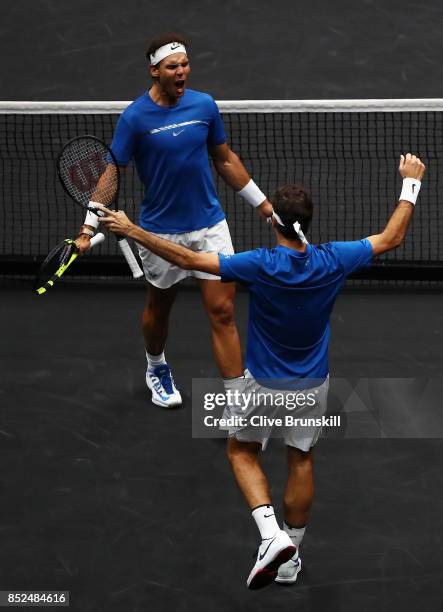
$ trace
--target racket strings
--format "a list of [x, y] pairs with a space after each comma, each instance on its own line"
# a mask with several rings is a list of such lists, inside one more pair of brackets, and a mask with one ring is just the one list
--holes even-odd
[[118, 169], [111, 158], [108, 150], [101, 142], [88, 138], [83, 139], [79, 138], [65, 147], [58, 161], [59, 174], [70, 196], [85, 207], [90, 201], [97, 202], [107, 206], [111, 204], [116, 200], [118, 188]]
[[48, 255], [45, 259], [42, 265], [42, 269], [53, 269], [54, 273], [58, 268], [66, 263], [69, 259], [73, 252], [77, 251], [77, 248], [74, 241], [67, 239], [57, 245]]

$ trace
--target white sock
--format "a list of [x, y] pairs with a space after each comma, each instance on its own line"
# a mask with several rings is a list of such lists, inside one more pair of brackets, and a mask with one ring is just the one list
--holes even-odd
[[306, 530], [306, 526], [301, 528], [299, 528], [288, 526], [284, 521], [283, 526], [284, 531], [289, 535], [293, 543], [298, 549], [303, 539]]
[[165, 356], [163, 350], [159, 355], [155, 355], [149, 354], [146, 350], [146, 356], [148, 364], [148, 369], [151, 370], [162, 364], [166, 364]]
[[261, 535], [262, 540], [273, 538], [280, 529], [275, 517], [274, 509], [272, 505], [263, 505], [259, 506], [252, 511], [252, 515], [256, 523]]

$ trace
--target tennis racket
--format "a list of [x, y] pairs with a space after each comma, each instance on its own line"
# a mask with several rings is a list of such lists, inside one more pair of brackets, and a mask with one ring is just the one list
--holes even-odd
[[[73, 138], [65, 144], [57, 159], [57, 172], [62, 185], [72, 200], [84, 209], [101, 216], [104, 214], [96, 210], [93, 205], [99, 203], [105, 206], [114, 205], [115, 210], [118, 210], [117, 204], [120, 181], [120, 173], [118, 164], [110, 148], [98, 138], [88, 135]], [[121, 236], [117, 236], [119, 246], [128, 264], [134, 278], [140, 278], [143, 273], [127, 240]]]
[[[39, 269], [36, 276], [34, 286], [36, 292], [40, 295], [44, 294], [58, 281], [79, 255], [80, 251], [74, 240], [69, 239], [65, 239], [55, 247], [51, 251], [46, 258]], [[90, 248], [92, 248], [106, 239], [103, 233], [98, 233], [90, 240]]]

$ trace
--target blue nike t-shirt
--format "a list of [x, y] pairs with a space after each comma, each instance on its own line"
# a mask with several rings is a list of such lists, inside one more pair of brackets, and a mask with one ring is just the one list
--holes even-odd
[[182, 233], [212, 226], [224, 219], [224, 214], [217, 196], [208, 156], [208, 145], [218, 145], [227, 142], [222, 120], [216, 102], [207, 94], [187, 89], [174, 107], [165, 107], [155, 104], [147, 91], [127, 107], [120, 117], [116, 127], [111, 149], [120, 165], [124, 166], [134, 159], [138, 174], [145, 188], [140, 214], [140, 225], [147, 230], [159, 233]]
[[265, 386], [277, 386], [268, 382], [284, 378], [286, 383], [302, 378], [324, 380], [328, 374], [328, 347], [330, 332], [329, 320], [335, 300], [348, 275], [360, 268], [370, 265], [373, 254], [370, 242], [365, 239], [358, 241], [325, 243], [318, 246], [308, 245], [304, 254], [281, 245], [271, 249], [262, 248], [229, 256], [220, 254], [220, 273], [222, 281], [238, 281], [247, 285], [250, 293], [248, 335], [246, 365], [253, 376]]

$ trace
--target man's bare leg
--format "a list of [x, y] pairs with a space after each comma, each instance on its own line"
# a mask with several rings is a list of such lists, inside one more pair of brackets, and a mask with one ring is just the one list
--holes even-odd
[[223, 283], [218, 280], [199, 279], [199, 283], [204, 305], [211, 324], [213, 350], [216, 362], [223, 378], [228, 379], [243, 376], [243, 372], [240, 342], [234, 316], [235, 283]]
[[288, 473], [288, 478], [284, 496], [284, 518], [287, 525], [297, 528], [303, 528], [307, 524], [314, 494], [312, 449], [306, 452], [287, 445]]
[[158, 355], [163, 352], [168, 334], [169, 320], [169, 315], [176, 296], [178, 287], [174, 284], [171, 288], [165, 289], [160, 289], [152, 285], [150, 285], [147, 291], [145, 305], [142, 317], [142, 328], [147, 352], [153, 355]]
[[241, 442], [234, 438], [228, 438], [227, 452], [236, 481], [248, 504], [251, 509], [255, 508], [262, 505], [270, 505], [271, 501], [268, 481], [261, 467], [259, 460], [259, 454], [261, 450], [261, 444], [254, 442]]
[[284, 529], [290, 538], [297, 551], [291, 560], [281, 566], [278, 571], [277, 583], [292, 584], [297, 580], [297, 576], [301, 568], [301, 560], [298, 554], [298, 550], [304, 535], [313, 498], [313, 473], [312, 450], [305, 452], [287, 445], [288, 465], [288, 478], [284, 496]]

